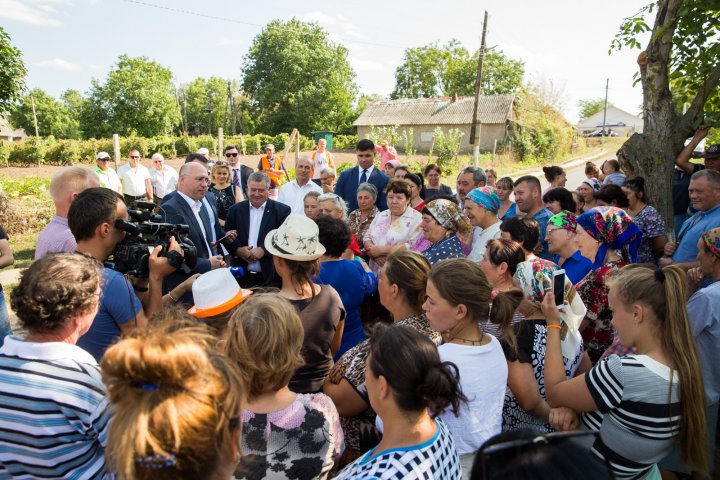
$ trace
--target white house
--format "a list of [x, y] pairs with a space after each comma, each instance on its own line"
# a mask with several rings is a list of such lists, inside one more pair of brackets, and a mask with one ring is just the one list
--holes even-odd
[[0, 140], [9, 141], [11, 142], [16, 141], [20, 141], [26, 139], [27, 135], [23, 129], [13, 129], [9, 123], [4, 117], [0, 116]]
[[[619, 136], [629, 136], [634, 133], [643, 133], [643, 119], [614, 106], [608, 106], [604, 125], [606, 130], [611, 130], [618, 133]], [[585, 135], [603, 128], [603, 121], [604, 111], [602, 110], [579, 122], [575, 127], [579, 135]]]

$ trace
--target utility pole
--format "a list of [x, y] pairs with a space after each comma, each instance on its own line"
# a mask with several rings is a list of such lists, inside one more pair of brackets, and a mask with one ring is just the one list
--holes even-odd
[[609, 78], [607, 78], [606, 81], [606, 86], [603, 117], [603, 122], [601, 132], [600, 140], [601, 144], [605, 144], [604, 143], [605, 130], [606, 122], [607, 107], [608, 101]]
[[37, 119], [35, 105], [34, 98], [32, 92], [30, 94], [32, 108], [35, 134], [36, 137], [39, 137], [39, 133]]
[[473, 150], [473, 165], [477, 167], [479, 158], [479, 138], [476, 138], [477, 117], [477, 113], [481, 88], [482, 73], [483, 61], [485, 53], [486, 43], [486, 37], [488, 18], [488, 12], [485, 11], [484, 16], [483, 27], [480, 50], [479, 49], [478, 67], [475, 85], [475, 96], [469, 142], [470, 144], [474, 145]]

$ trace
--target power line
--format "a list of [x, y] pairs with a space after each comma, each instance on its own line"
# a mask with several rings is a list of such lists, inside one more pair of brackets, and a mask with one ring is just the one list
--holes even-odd
[[[177, 13], [232, 23], [260, 28], [264, 28], [264, 25], [213, 15], [206, 14], [199, 12], [176, 8], [151, 3], [139, 0], [123, 0], [123, 1], [148, 7], [160, 9]], [[337, 37], [338, 39], [348, 43], [352, 43], [389, 48], [404, 50], [410, 47], [403, 47], [395, 45], [384, 44]], [[294, 30], [300, 33], [305, 34], [302, 30], [286, 27], [287, 30]]]

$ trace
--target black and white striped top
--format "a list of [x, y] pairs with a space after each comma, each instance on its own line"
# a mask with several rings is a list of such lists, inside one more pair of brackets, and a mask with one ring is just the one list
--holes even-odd
[[587, 385], [598, 407], [598, 411], [583, 413], [582, 418], [583, 425], [590, 430], [600, 431], [600, 436], [593, 446], [593, 453], [601, 459], [608, 461], [617, 479], [639, 479], [644, 477], [656, 463], [669, 454], [679, 433], [680, 406], [677, 373], [673, 374], [671, 384], [671, 369], [645, 355], [633, 355], [622, 357], [612, 355], [597, 364], [585, 376]]

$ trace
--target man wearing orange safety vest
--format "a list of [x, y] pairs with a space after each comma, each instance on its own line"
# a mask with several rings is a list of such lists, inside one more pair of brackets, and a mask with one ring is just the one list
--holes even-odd
[[269, 193], [270, 198], [276, 199], [278, 194], [278, 188], [283, 174], [287, 175], [285, 168], [280, 157], [275, 155], [275, 146], [272, 144], [267, 144], [265, 148], [266, 155], [261, 157], [258, 166], [258, 170], [267, 174], [271, 182]]
[[313, 170], [311, 178], [315, 180], [320, 179], [323, 168], [329, 168], [335, 171], [335, 166], [332, 154], [326, 150], [326, 139], [319, 139], [317, 143], [317, 149], [312, 154], [311, 158], [313, 162]]

